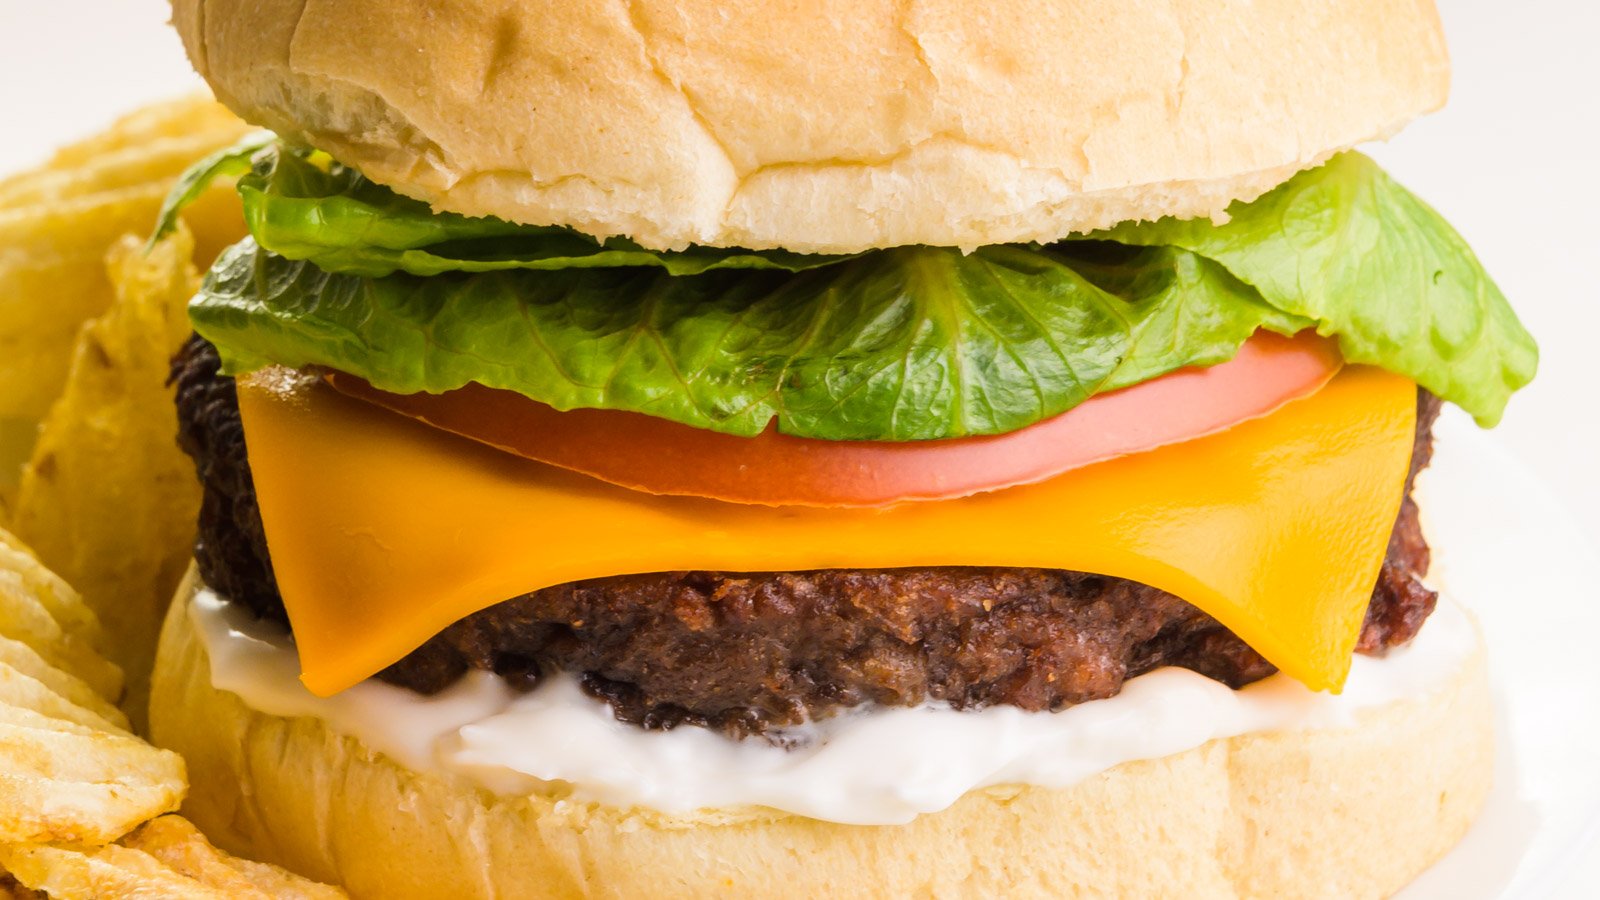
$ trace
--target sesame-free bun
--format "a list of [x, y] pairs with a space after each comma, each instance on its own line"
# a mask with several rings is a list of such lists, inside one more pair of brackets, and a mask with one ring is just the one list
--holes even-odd
[[1457, 843], [1486, 798], [1492, 761], [1490, 707], [1481, 647], [1430, 698], [1364, 710], [1349, 729], [1266, 733], [1216, 741], [1166, 758], [1127, 763], [1066, 789], [1011, 787], [974, 791], [947, 809], [898, 826], [850, 826], [748, 808], [674, 817], [538, 795], [506, 798], [437, 775], [413, 772], [314, 719], [267, 716], [212, 686], [206, 652], [188, 613], [193, 576], [167, 617], [154, 678], [151, 723], [155, 741], [184, 755], [192, 785], [183, 811], [221, 847], [344, 886], [356, 898], [764, 897], [1232, 897], [1320, 898], [1384, 896], [1401, 887]]
[[1433, 0], [1336, 0], [1250, 3], [1237, 0], [631, 0], [457, 0], [173, 0], [173, 15], [194, 64], [222, 101], [246, 119], [323, 149], [378, 181], [449, 211], [568, 226], [599, 236], [626, 235], [652, 248], [704, 244], [840, 253], [911, 243], [961, 246], [1052, 239], [1130, 219], [1218, 214], [1234, 199], [1249, 199], [1344, 147], [1388, 135], [1446, 99], [1449, 64]]

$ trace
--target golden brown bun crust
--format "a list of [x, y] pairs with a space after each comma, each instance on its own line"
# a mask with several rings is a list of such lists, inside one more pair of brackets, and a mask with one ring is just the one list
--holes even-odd
[[973, 792], [948, 809], [902, 826], [846, 826], [786, 815], [738, 812], [684, 819], [541, 797], [503, 799], [408, 771], [311, 719], [282, 719], [253, 712], [233, 694], [215, 691], [181, 591], [166, 623], [153, 687], [152, 724], [155, 740], [185, 755], [193, 784], [184, 811], [220, 846], [346, 886], [354, 897], [566, 897], [1139, 896], [1320, 898], [1388, 895], [1455, 845], [1486, 799], [1492, 761], [1490, 707], [1481, 652], [1432, 700], [1374, 709], [1352, 730], [1265, 734], [1217, 741], [1161, 760], [1127, 763], [1069, 789], [1011, 788]]
[[628, 236], [655, 248], [699, 244], [837, 252], [913, 243], [964, 246], [1054, 238], [1131, 219], [1215, 214], [1234, 199], [1248, 199], [1338, 150], [1390, 133], [1445, 101], [1449, 64], [1433, 0], [1342, 0], [1248, 3], [1213, 0], [815, 0], [631, 0], [495, 0], [173, 0], [174, 18], [193, 62], [221, 100], [245, 118], [329, 151], [380, 182], [453, 211]]

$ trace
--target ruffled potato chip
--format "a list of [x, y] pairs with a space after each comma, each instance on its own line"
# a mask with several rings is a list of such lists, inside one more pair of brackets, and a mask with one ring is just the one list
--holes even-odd
[[[60, 393], [80, 326], [109, 307], [115, 295], [103, 262], [108, 248], [125, 234], [148, 235], [168, 189], [189, 164], [216, 149], [234, 143], [249, 128], [210, 99], [192, 98], [153, 106], [125, 117], [105, 132], [64, 149], [43, 167], [0, 180], [0, 518], [14, 496], [18, 472], [32, 445], [39, 421]], [[196, 237], [193, 253], [197, 267], [206, 267], [222, 248], [244, 235], [239, 199], [229, 184], [218, 184], [182, 215]]]
[[86, 160], [70, 168], [45, 167], [0, 180], [0, 209], [63, 203], [73, 198], [116, 190], [128, 186], [149, 184], [174, 179], [196, 160], [210, 153], [220, 140], [225, 144], [236, 139], [245, 126], [236, 120], [221, 127], [202, 131], [193, 131], [157, 138], [145, 143], [123, 147]]
[[[173, 179], [159, 181], [116, 188], [56, 202], [0, 210], [0, 418], [39, 418], [55, 398], [64, 380], [74, 338], [82, 322], [105, 311], [115, 294], [104, 267], [105, 255], [113, 243], [126, 234], [148, 235]], [[222, 249], [243, 236], [242, 216], [236, 195], [213, 189], [183, 214], [184, 220], [199, 237], [192, 252], [198, 265], [207, 265]]]
[[120, 728], [128, 729], [128, 722], [121, 710], [78, 676], [52, 665], [30, 647], [10, 638], [0, 637], [0, 671], [9, 670], [36, 681], [76, 706], [82, 707]]
[[[71, 673], [93, 688], [95, 692], [108, 699], [116, 699], [122, 696], [123, 678], [121, 669], [103, 657], [93, 645], [69, 625], [63, 626], [62, 619], [74, 620], [88, 611], [58, 614], [54, 608], [63, 604], [43, 601], [30, 572], [39, 564], [30, 554], [0, 554], [0, 636], [29, 649], [48, 665]], [[83, 604], [75, 593], [69, 593], [63, 603]]]
[[88, 682], [51, 660], [115, 672], [115, 666], [97, 657], [82, 637], [103, 632], [76, 592], [48, 570], [14, 537], [0, 530], [0, 899], [44, 897], [218, 897], [325, 898], [341, 894], [269, 866], [233, 858], [215, 849], [187, 821], [168, 815], [178, 808], [188, 788], [184, 763], [175, 753], [154, 747], [130, 732], [124, 714]]
[[92, 849], [41, 846], [0, 848], [0, 865], [10, 870], [21, 884], [41, 890], [54, 897], [91, 898], [123, 898], [142, 897], [262, 900], [329, 900], [346, 896], [340, 890], [303, 879], [281, 869], [232, 857], [216, 849], [187, 820], [167, 815], [147, 823], [118, 844]]
[[[127, 117], [104, 134], [68, 148], [39, 170], [0, 181], [0, 473], [0, 506], [11, 524], [46, 561], [80, 588], [119, 636], [108, 654], [132, 675], [128, 706], [142, 719], [143, 674], [149, 665], [160, 613], [187, 560], [198, 496], [191, 470], [173, 442], [175, 422], [165, 381], [167, 360], [189, 329], [183, 309], [199, 278], [193, 260], [206, 260], [244, 233], [236, 196], [230, 188], [213, 189], [184, 218], [202, 237], [176, 236], [145, 257], [136, 237], [148, 233], [171, 182], [196, 158], [237, 140], [247, 126], [211, 101], [186, 100], [150, 108]], [[72, 664], [35, 647], [52, 662]], [[100, 689], [108, 682], [84, 675]]]
[[12, 521], [15, 532], [53, 569], [77, 587], [94, 613], [118, 639], [104, 649], [129, 677], [125, 707], [137, 724], [143, 717], [146, 681], [163, 612], [189, 561], [200, 493], [189, 461], [176, 446], [177, 421], [167, 377], [170, 358], [190, 332], [185, 307], [199, 280], [191, 261], [192, 240], [183, 227], [145, 253], [144, 245], [129, 236], [115, 246], [108, 261], [118, 298], [104, 315], [83, 326], [66, 387], [46, 419], [22, 481]]
[[[247, 127], [230, 111], [203, 93], [148, 105], [123, 116], [111, 124], [105, 131], [59, 149], [44, 168], [49, 169], [68, 169], [94, 165], [100, 159], [126, 149], [139, 149], [167, 138], [204, 133], [233, 131], [235, 135], [216, 146], [222, 146], [235, 140]], [[26, 176], [14, 176], [0, 185]]]
[[187, 820], [177, 816], [164, 816], [147, 823], [121, 842], [126, 846], [141, 850], [155, 857], [177, 872], [209, 885], [255, 889], [268, 897], [319, 900], [346, 896], [343, 891], [302, 878], [278, 867], [233, 857], [217, 849]]
[[125, 234], [149, 232], [166, 190], [164, 184], [133, 185], [64, 202], [0, 210], [0, 417], [38, 420], [48, 409], [64, 383], [77, 332], [85, 321], [104, 312], [115, 296], [103, 262], [109, 246]]
[[108, 724], [83, 724], [0, 700], [0, 841], [19, 843], [76, 842], [97, 844], [112, 841], [151, 817], [177, 810], [187, 788], [184, 764], [176, 754], [153, 747], [136, 736]]
[[[135, 235], [146, 234], [172, 180], [195, 158], [238, 139], [245, 126], [211, 101], [191, 100], [153, 107], [123, 119], [108, 132], [63, 150], [44, 168], [0, 181], [0, 469], [31, 453], [14, 520], [29, 544], [0, 529], [0, 899], [162, 897], [326, 898], [343, 892], [217, 850], [187, 821], [173, 815], [188, 788], [182, 759], [137, 738], [115, 700], [124, 696], [122, 671], [105, 653], [147, 667], [162, 609], [188, 559], [198, 492], [188, 462], [174, 446], [175, 416], [165, 382], [168, 357], [189, 331], [184, 307], [197, 282], [196, 264], [243, 234], [236, 199], [229, 188], [214, 189], [183, 221], [201, 233], [198, 242], [184, 229], [146, 255]], [[41, 561], [42, 555], [86, 591], [89, 602]], [[17, 481], [0, 476], [0, 516]], [[108, 628], [90, 605], [103, 609]]]
[[127, 733], [126, 720], [120, 713], [108, 716], [73, 701], [47, 684], [45, 678], [36, 677], [4, 663], [0, 663], [0, 708], [9, 707], [33, 711], [52, 719], [106, 732]]
[[15, 575], [33, 598], [44, 606], [65, 632], [95, 647], [103, 647], [105, 640], [104, 631], [95, 615], [83, 602], [79, 593], [57, 574], [44, 566], [30, 548], [9, 532], [0, 528], [0, 569]]
[[[151, 817], [175, 810], [188, 788], [183, 763], [177, 755], [151, 746], [128, 731], [126, 717], [109, 702], [121, 673], [84, 640], [102, 631], [79, 597], [12, 536], [0, 533], [0, 720], [0, 842], [111, 842]], [[106, 682], [104, 694], [94, 679]]]

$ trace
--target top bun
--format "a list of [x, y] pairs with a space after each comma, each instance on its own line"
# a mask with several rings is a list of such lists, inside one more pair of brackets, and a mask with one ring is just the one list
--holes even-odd
[[1343, 148], [1390, 133], [1446, 99], [1449, 63], [1433, 0], [1250, 2], [1239, 0], [645, 0], [456, 0], [173, 0], [174, 19], [195, 65], [223, 102], [247, 119], [327, 151], [372, 178], [444, 210], [575, 228], [597, 236], [624, 235], [654, 249], [699, 244], [842, 253], [910, 243], [962, 246], [1054, 239], [1132, 219], [1218, 215], [1234, 199], [1250, 199]]

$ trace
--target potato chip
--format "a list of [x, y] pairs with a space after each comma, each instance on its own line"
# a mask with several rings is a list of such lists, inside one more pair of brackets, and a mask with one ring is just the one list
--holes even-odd
[[246, 900], [330, 900], [347, 896], [342, 891], [301, 878], [279, 868], [234, 858], [214, 848], [186, 819], [165, 815], [146, 824], [117, 845], [92, 849], [57, 847], [0, 847], [0, 864], [10, 868], [21, 883], [41, 889], [53, 896], [95, 898], [152, 897], [175, 898], [242, 898]]
[[[193, 262], [201, 272], [207, 270], [223, 250], [244, 238], [247, 232], [243, 216], [242, 202], [234, 187], [233, 178], [212, 186], [180, 213], [180, 218], [189, 228], [194, 239]], [[155, 226], [153, 219], [142, 232], [140, 236], [148, 236]]]
[[[150, 180], [89, 192], [81, 181], [97, 174], [76, 171], [45, 174], [64, 183], [50, 188], [67, 193], [65, 197], [19, 206], [0, 205], [0, 272], [17, 271], [10, 277], [17, 286], [37, 285], [40, 279], [70, 263], [98, 265], [111, 242], [125, 234], [147, 236], [153, 228], [165, 197], [183, 166]], [[245, 235], [241, 201], [229, 183], [211, 185], [181, 216], [198, 238], [194, 249], [196, 266], [207, 267], [221, 251]], [[222, 134], [184, 143], [183, 159], [193, 163], [195, 153], [204, 154]], [[22, 295], [10, 291], [6, 298], [13, 301]]]
[[[0, 531], [0, 841], [112, 841], [142, 821], [175, 808], [187, 787], [182, 761], [175, 754], [149, 746], [127, 730], [127, 721], [92, 681], [98, 677], [114, 690], [121, 674], [82, 639], [100, 630], [75, 593], [8, 534]], [[69, 630], [61, 621], [79, 623]]]
[[9, 867], [19, 881], [44, 891], [47, 896], [101, 900], [116, 898], [169, 898], [173, 900], [218, 900], [229, 897], [252, 898], [266, 896], [258, 893], [230, 893], [210, 887], [173, 871], [152, 856], [133, 849], [113, 845], [91, 850], [45, 846], [0, 847], [0, 864]]
[[37, 435], [37, 421], [20, 417], [0, 417], [0, 524], [9, 521], [10, 508], [19, 485], [22, 467], [30, 455]]
[[8, 669], [33, 679], [73, 704], [96, 714], [119, 728], [127, 729], [129, 725], [124, 713], [79, 677], [51, 664], [30, 647], [7, 637], [0, 637], [0, 670]]
[[38, 679], [4, 663], [0, 663], [0, 706], [9, 706], [33, 711], [54, 719], [94, 729], [127, 733], [126, 720], [119, 712], [112, 719], [81, 705], [76, 704]]
[[123, 675], [121, 669], [101, 655], [92, 645], [63, 627], [46, 604], [39, 599], [25, 576], [0, 562], [0, 634], [12, 642], [24, 645], [50, 665], [72, 673], [106, 698], [118, 698], [122, 695]]
[[[107, 276], [104, 259], [109, 248], [125, 234], [148, 235], [170, 184], [162, 182], [87, 196], [58, 204], [0, 210], [0, 417], [38, 420], [62, 390], [78, 330], [85, 321], [106, 311], [116, 294]], [[244, 229], [236, 195], [211, 191], [184, 213], [184, 220], [207, 236], [207, 247], [194, 251], [206, 265], [224, 247], [243, 236]]]
[[344, 891], [302, 878], [278, 867], [233, 857], [217, 849], [187, 819], [168, 815], [149, 821], [122, 841], [122, 845], [149, 853], [174, 870], [209, 885], [256, 889], [273, 898], [299, 898], [318, 900], [345, 897]]
[[86, 325], [78, 341], [67, 386], [47, 418], [22, 481], [12, 520], [13, 531], [49, 566], [79, 588], [90, 608], [118, 640], [104, 649], [129, 677], [125, 707], [137, 724], [143, 718], [144, 691], [162, 615], [189, 562], [200, 493], [189, 461], [176, 446], [177, 421], [167, 377], [170, 358], [190, 332], [185, 305], [199, 282], [190, 260], [191, 239], [183, 228], [145, 253], [141, 243], [129, 237], [116, 247], [109, 262], [118, 297], [106, 314]]
[[[188, 787], [181, 758], [137, 739], [112, 701], [122, 692], [122, 672], [101, 650], [147, 669], [162, 611], [188, 560], [198, 493], [189, 464], [174, 445], [175, 415], [165, 383], [168, 358], [189, 331], [184, 306], [197, 285], [195, 266], [244, 234], [237, 198], [228, 186], [215, 187], [185, 213], [185, 228], [145, 256], [135, 235], [147, 234], [170, 184], [194, 159], [237, 140], [245, 126], [211, 101], [194, 99], [152, 107], [119, 121], [112, 129], [62, 151], [42, 169], [0, 180], [0, 467], [33, 449], [15, 494], [14, 516], [20, 539], [0, 530], [0, 897], [331, 897], [343, 894], [262, 864], [236, 859], [214, 848], [189, 823], [172, 815]], [[41, 562], [41, 555], [84, 589], [89, 603]], [[0, 506], [16, 480], [0, 474]], [[106, 612], [106, 628], [90, 607]]]
[[[156, 748], [122, 729], [82, 724], [0, 701], [0, 841], [105, 843], [115, 840], [149, 818], [176, 810], [187, 788], [183, 761], [174, 753]], [[16, 874], [14, 866], [0, 864]]]
[[103, 132], [58, 150], [46, 167], [51, 169], [74, 168], [90, 164], [96, 159], [129, 147], [139, 147], [164, 138], [217, 130], [225, 130], [240, 121], [223, 106], [202, 93], [146, 106], [122, 117]]
[[14, 574], [27, 592], [43, 606], [66, 633], [95, 647], [105, 647], [105, 636], [99, 620], [84, 602], [78, 592], [42, 563], [29, 547], [9, 532], [0, 528], [0, 570]]
[[102, 670], [120, 678], [115, 666], [97, 655], [82, 637], [100, 633], [99, 626], [70, 587], [46, 569], [12, 536], [0, 531], [0, 843], [63, 842], [105, 843], [118, 839], [143, 822], [176, 809], [188, 787], [183, 762], [175, 753], [153, 747], [128, 731], [127, 719], [88, 681], [62, 668], [69, 665], [90, 678]]
[[61, 203], [75, 198], [132, 186], [172, 182], [193, 163], [221, 145], [226, 146], [248, 131], [243, 122], [235, 121], [230, 127], [155, 139], [149, 142], [119, 149], [91, 159], [74, 168], [42, 168], [12, 176], [0, 182], [0, 208]]
[[40, 417], [59, 391], [77, 331], [84, 321], [103, 312], [114, 296], [104, 270], [104, 254], [112, 242], [128, 232], [149, 229], [164, 192], [159, 184], [94, 195], [62, 204], [0, 210], [0, 415]]
[[41, 892], [31, 890], [23, 886], [7, 872], [0, 868], [0, 900], [45, 900], [45, 895]]
[[[148, 235], [167, 191], [186, 166], [216, 149], [234, 143], [248, 128], [212, 100], [192, 98], [150, 107], [121, 120], [108, 131], [61, 151], [47, 166], [0, 180], [0, 466], [13, 461], [31, 445], [37, 422], [61, 390], [78, 328], [108, 307], [114, 295], [102, 261], [110, 245], [125, 234]], [[239, 198], [229, 184], [218, 183], [182, 215], [196, 236], [194, 255], [197, 266], [207, 267], [221, 250], [244, 235]], [[0, 505], [13, 495], [14, 467], [0, 474]]]

